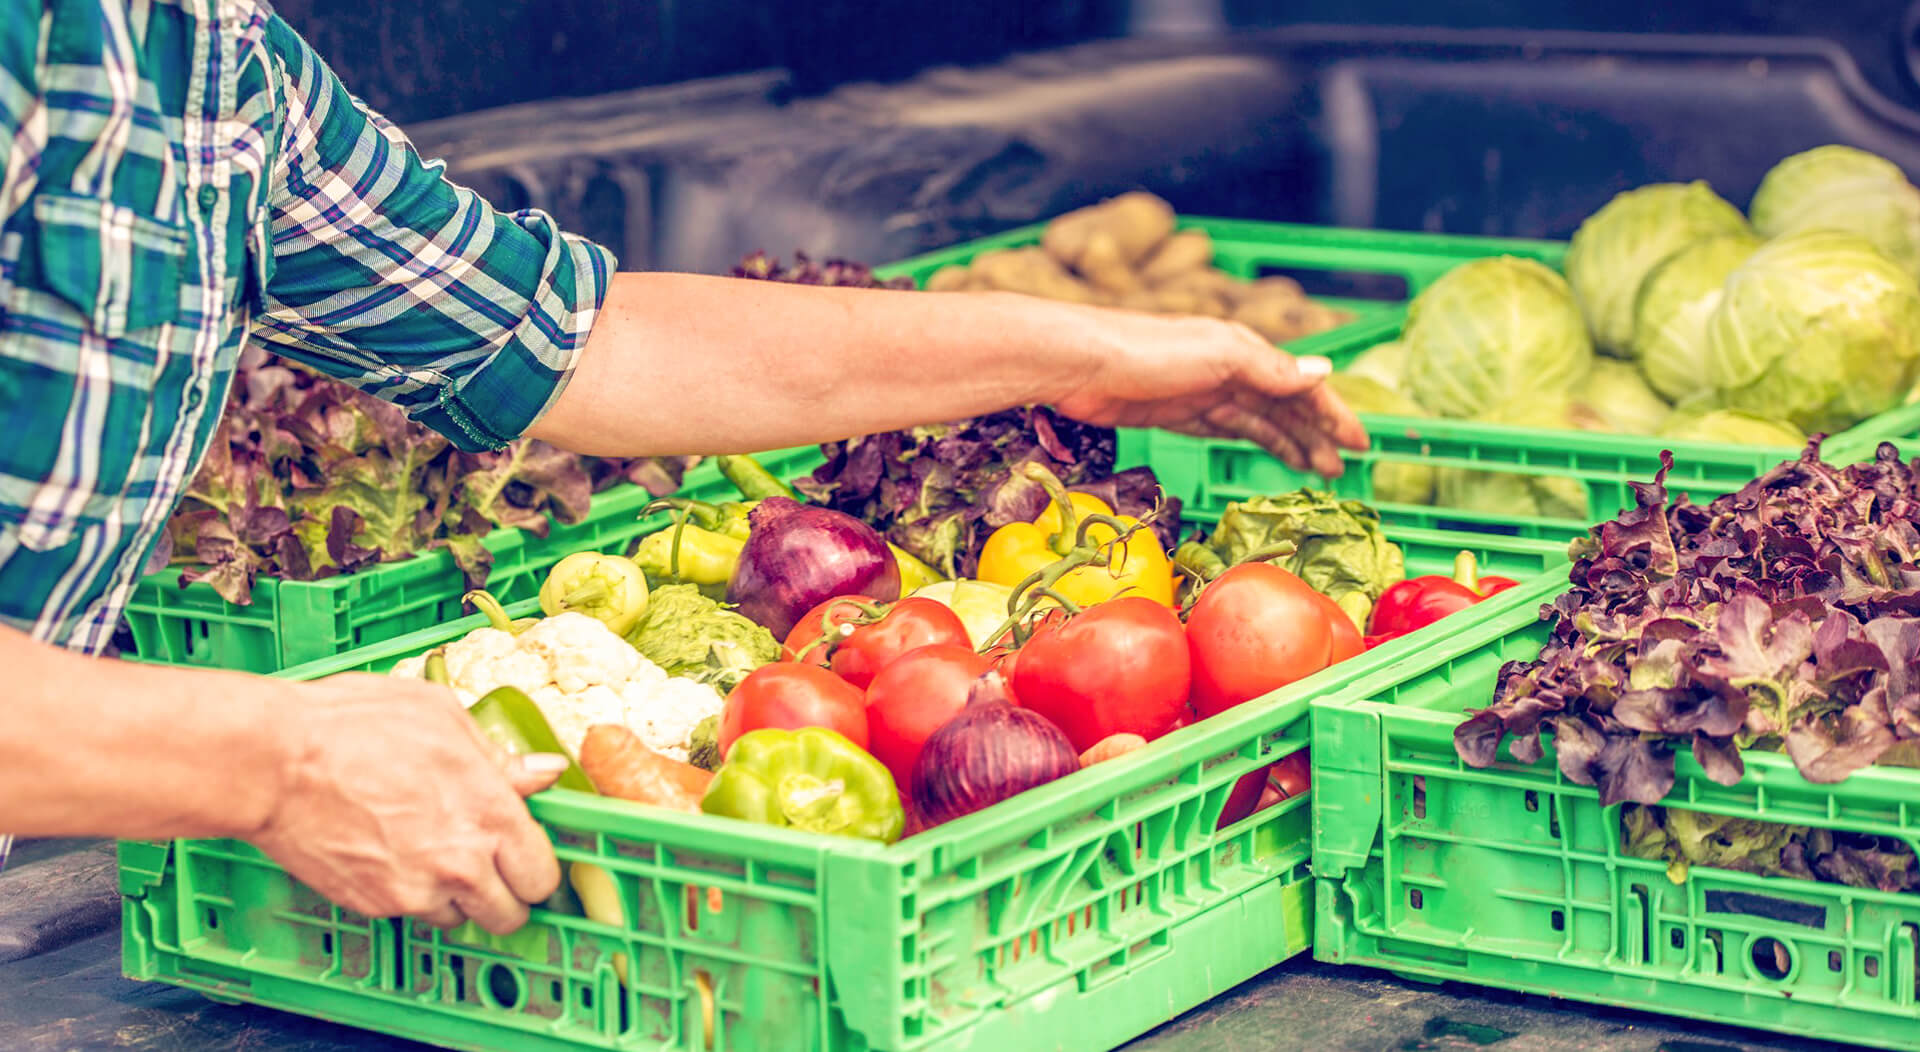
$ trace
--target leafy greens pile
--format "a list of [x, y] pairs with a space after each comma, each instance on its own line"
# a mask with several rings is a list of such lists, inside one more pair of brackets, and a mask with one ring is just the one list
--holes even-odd
[[537, 441], [521, 441], [501, 451], [473, 455], [456, 450], [441, 436], [410, 420], [401, 409], [299, 366], [278, 362], [255, 350], [242, 355], [224, 418], [169, 527], [162, 549], [170, 564], [184, 566], [181, 585], [204, 580], [231, 603], [248, 604], [257, 577], [315, 580], [442, 548], [449, 550], [473, 587], [484, 584], [493, 558], [480, 539], [495, 527], [518, 527], [545, 537], [552, 518], [570, 524], [585, 517], [591, 495], [622, 481], [632, 481], [661, 496], [676, 490], [688, 460], [582, 458]]
[[1622, 841], [1627, 854], [1639, 858], [1668, 861], [1668, 877], [1675, 883], [1683, 883], [1693, 865], [1768, 876], [1790, 877], [1889, 892], [1920, 891], [1920, 860], [1910, 846], [1894, 839], [1663, 807], [1628, 804], [1622, 810]]
[[1821, 462], [1817, 439], [1802, 455], [1704, 507], [1668, 498], [1664, 483], [1671, 455], [1652, 484], [1635, 484], [1637, 506], [1574, 543], [1573, 587], [1544, 612], [1553, 627], [1537, 661], [1510, 663], [1500, 672], [1493, 706], [1475, 713], [1456, 730], [1456, 750], [1470, 766], [1488, 767], [1509, 734], [1513, 758], [1527, 764], [1543, 756], [1542, 732], [1551, 730], [1560, 771], [1574, 783], [1599, 787], [1603, 803], [1659, 803], [1675, 782], [1674, 751], [1687, 747], [1710, 779], [1731, 786], [1744, 774], [1742, 748], [1784, 750], [1809, 782], [1834, 783], [1864, 767], [1910, 754], [1920, 737], [1920, 501], [1916, 470], [1884, 443], [1871, 463], [1839, 468]]

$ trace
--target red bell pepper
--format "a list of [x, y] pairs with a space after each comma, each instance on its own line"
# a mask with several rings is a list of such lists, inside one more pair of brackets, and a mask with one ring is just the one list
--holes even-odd
[[1427, 575], [1398, 582], [1386, 590], [1373, 609], [1364, 645], [1369, 649], [1431, 624], [1517, 585], [1518, 581], [1502, 576], [1480, 577], [1475, 556], [1467, 550], [1456, 555], [1454, 576]]

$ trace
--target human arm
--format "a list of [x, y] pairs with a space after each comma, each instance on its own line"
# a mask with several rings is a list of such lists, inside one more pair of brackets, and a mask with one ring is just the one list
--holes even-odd
[[347, 908], [373, 916], [410, 914], [449, 926], [469, 917], [491, 930], [509, 931], [525, 920], [527, 904], [551, 895], [560, 877], [551, 846], [519, 798], [552, 782], [559, 772], [550, 764], [512, 764], [487, 742], [446, 689], [415, 680], [353, 675], [305, 684], [223, 671], [175, 669], [84, 657], [0, 627], [0, 662], [16, 678], [0, 728], [0, 829], [26, 836], [102, 836], [126, 838], [229, 837], [251, 841], [316, 891]]
[[527, 433], [579, 452], [626, 456], [755, 451], [968, 416], [1021, 404], [1049, 403], [1085, 421], [1253, 439], [1296, 466], [1338, 474], [1336, 443], [1362, 449], [1366, 438], [1356, 419], [1318, 382], [1325, 360], [1297, 362], [1240, 325], [1208, 318], [1165, 318], [1001, 294], [923, 293], [812, 287], [666, 273], [612, 273], [612, 258], [534, 212], [503, 215], [420, 159], [404, 137], [358, 104], [295, 34], [276, 19], [268, 38], [286, 79], [289, 132], [272, 189], [275, 272], [258, 332], [274, 348], [393, 401], [467, 448], [484, 448]]
[[612, 455], [743, 452], [805, 444], [986, 413], [1016, 405], [1047, 403], [1076, 418], [1103, 425], [1163, 427], [1195, 434], [1253, 439], [1294, 466], [1336, 476], [1341, 470], [1336, 446], [1366, 447], [1359, 421], [1320, 382], [1330, 367], [1324, 359], [1295, 359], [1240, 325], [1208, 318], [1167, 317], [1081, 306], [1010, 294], [906, 292], [790, 285], [676, 274], [617, 273], [568, 384], [529, 434], [580, 453]]

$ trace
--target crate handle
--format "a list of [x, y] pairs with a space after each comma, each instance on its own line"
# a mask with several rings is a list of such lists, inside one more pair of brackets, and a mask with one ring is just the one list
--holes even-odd
[[1824, 906], [1750, 892], [1710, 890], [1705, 893], [1705, 908], [1708, 913], [1752, 916], [1824, 931], [1826, 925], [1826, 910]]

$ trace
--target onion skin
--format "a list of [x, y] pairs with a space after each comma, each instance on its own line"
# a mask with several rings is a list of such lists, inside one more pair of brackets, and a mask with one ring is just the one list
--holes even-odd
[[768, 629], [776, 639], [785, 639], [808, 611], [824, 601], [846, 595], [865, 595], [880, 603], [894, 602], [901, 594], [899, 565], [882, 537], [872, 526], [843, 513], [776, 496], [762, 499], [749, 515], [750, 532], [727, 589], [727, 602], [736, 605], [739, 613]]
[[927, 826], [937, 825], [980, 810], [1081, 769], [1079, 756], [1063, 731], [1039, 713], [1016, 706], [1001, 674], [990, 671], [974, 684], [966, 707], [928, 738], [915, 764], [912, 787], [915, 809]]

